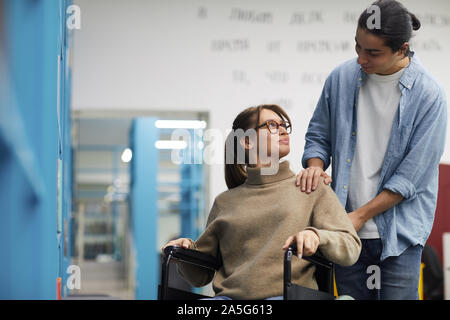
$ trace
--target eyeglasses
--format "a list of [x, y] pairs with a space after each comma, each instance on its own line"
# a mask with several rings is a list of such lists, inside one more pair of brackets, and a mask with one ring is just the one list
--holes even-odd
[[279, 128], [280, 126], [284, 128], [289, 135], [292, 131], [292, 128], [289, 122], [282, 120], [279, 124], [277, 121], [273, 120], [267, 120], [262, 124], [256, 127], [255, 129], [258, 129], [262, 127], [266, 126], [270, 133], [275, 134], [279, 132]]

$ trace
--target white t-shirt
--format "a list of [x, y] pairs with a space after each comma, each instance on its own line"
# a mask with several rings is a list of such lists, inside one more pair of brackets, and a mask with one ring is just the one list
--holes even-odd
[[[368, 74], [366, 81], [360, 88], [357, 107], [357, 118], [356, 147], [354, 156], [350, 171], [350, 178], [348, 198], [346, 208], [349, 213], [363, 206], [377, 196], [378, 187], [382, 165], [389, 140], [394, 119], [400, 100], [401, 94], [398, 83], [404, 69], [393, 74], [387, 75]], [[358, 232], [358, 236], [362, 239], [372, 239], [380, 237], [376, 225], [372, 219], [369, 219]]]

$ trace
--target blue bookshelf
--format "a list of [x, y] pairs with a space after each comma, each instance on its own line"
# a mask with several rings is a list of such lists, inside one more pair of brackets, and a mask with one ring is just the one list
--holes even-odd
[[70, 135], [70, 38], [65, 22], [65, 11], [72, 1], [56, 0], [7, 0], [2, 2], [3, 7], [0, 11], [0, 42], [0, 160], [0, 262], [0, 299], [53, 299], [57, 297], [56, 285], [58, 276], [62, 278], [63, 289], [62, 296], [68, 292], [64, 288], [67, 277], [66, 270], [70, 263], [71, 188], [72, 170]]

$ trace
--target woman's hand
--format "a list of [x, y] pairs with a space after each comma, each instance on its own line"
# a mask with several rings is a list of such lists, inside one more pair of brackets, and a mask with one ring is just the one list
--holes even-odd
[[164, 251], [164, 249], [169, 246], [177, 246], [182, 247], [186, 249], [188, 249], [191, 245], [193, 243], [191, 239], [187, 238], [178, 238], [180, 239], [173, 240], [168, 242], [161, 250], [163, 253]]
[[294, 235], [289, 237], [286, 241], [282, 249], [287, 250], [292, 243], [296, 243], [298, 250], [298, 257], [301, 258], [303, 254], [305, 256], [310, 256], [314, 254], [317, 250], [320, 242], [319, 236], [314, 231], [310, 230], [304, 230]]
[[331, 183], [332, 179], [325, 173], [321, 167], [315, 166], [311, 166], [299, 172], [299, 174], [296, 177], [296, 186], [300, 186], [302, 192], [310, 193], [316, 189], [318, 185], [320, 176], [324, 177], [324, 183], [327, 185]]

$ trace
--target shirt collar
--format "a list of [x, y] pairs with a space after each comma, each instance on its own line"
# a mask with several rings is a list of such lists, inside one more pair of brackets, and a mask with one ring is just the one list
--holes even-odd
[[[419, 73], [419, 70], [420, 62], [413, 51], [411, 51], [411, 60], [399, 80], [399, 83], [407, 89], [409, 90], [412, 88], [415, 81]], [[360, 85], [365, 82], [367, 78], [367, 74], [363, 71], [361, 67], [360, 68], [358, 75], [358, 80], [357, 78], [359, 85]]]

